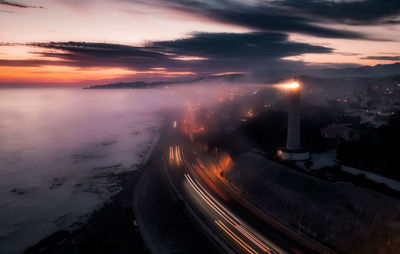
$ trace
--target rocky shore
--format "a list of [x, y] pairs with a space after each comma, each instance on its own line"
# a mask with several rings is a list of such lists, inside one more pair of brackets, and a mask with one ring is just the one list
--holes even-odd
[[88, 222], [76, 230], [72, 232], [64, 230], [56, 232], [42, 240], [40, 242], [24, 251], [24, 253], [53, 253], [57, 254], [70, 253], [148, 253], [141, 236], [139, 230], [135, 224], [135, 216], [133, 210], [133, 199], [134, 189], [141, 173], [146, 168], [147, 164], [141, 168], [133, 171], [121, 173], [113, 176], [118, 178], [121, 184], [122, 190], [114, 196], [110, 202], [104, 204], [100, 209], [93, 212], [90, 216]]

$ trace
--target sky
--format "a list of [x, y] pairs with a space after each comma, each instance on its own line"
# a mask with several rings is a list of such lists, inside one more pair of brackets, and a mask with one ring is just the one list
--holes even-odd
[[275, 70], [302, 70], [324, 66], [335, 68], [395, 63], [400, 62], [400, 0], [165, 0], [0, 0], [0, 83], [95, 84], [124, 81], [179, 79], [228, 73], [250, 73]]

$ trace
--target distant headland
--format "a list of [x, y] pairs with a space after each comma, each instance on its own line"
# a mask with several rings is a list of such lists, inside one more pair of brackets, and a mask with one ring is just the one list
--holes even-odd
[[201, 82], [210, 82], [219, 80], [224, 81], [236, 81], [244, 76], [242, 74], [225, 74], [227, 75], [210, 76], [200, 77], [192, 79], [169, 81], [146, 82], [142, 81], [132, 82], [123, 82], [107, 84], [103, 85], [98, 85], [85, 87], [82, 89], [138, 89], [153, 88], [165, 86], [169, 85], [190, 84]]

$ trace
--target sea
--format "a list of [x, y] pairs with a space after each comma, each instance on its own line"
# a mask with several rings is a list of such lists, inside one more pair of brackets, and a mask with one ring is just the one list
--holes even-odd
[[72, 230], [86, 221], [90, 212], [100, 207], [122, 188], [114, 178], [105, 176], [136, 169], [145, 162], [157, 142], [159, 129], [164, 123], [163, 109], [185, 106], [189, 93], [171, 89], [117, 89], [45, 88], [20, 88], [10, 89], [2, 88], [0, 92], [0, 253], [19, 253], [54, 232], [63, 229]]

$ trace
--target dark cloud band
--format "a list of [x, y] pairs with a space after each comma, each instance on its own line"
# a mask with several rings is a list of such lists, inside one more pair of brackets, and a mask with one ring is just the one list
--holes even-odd
[[[331, 48], [308, 44], [289, 41], [287, 35], [282, 33], [262, 32], [254, 32], [252, 33], [196, 33], [188, 38], [174, 40], [150, 42], [142, 47], [136, 46], [101, 43], [77, 42], [65, 42], [31, 43], [27, 45], [42, 49], [33, 53], [40, 56], [43, 60], [8, 60], [0, 61], [0, 65], [7, 66], [26, 66], [57, 65], [81, 67], [93, 67], [97, 66], [130, 68], [137, 70], [148, 70], [152, 68], [165, 68], [172, 71], [187, 71], [199, 73], [212, 73], [228, 71], [245, 71], [265, 68], [269, 66], [285, 65], [289, 62], [280, 58], [308, 53], [328, 53], [333, 52]], [[53, 61], [57, 57], [60, 61]]]
[[375, 60], [383, 60], [396, 61], [400, 61], [400, 56], [369, 56], [362, 59]]
[[0, 5], [8, 6], [18, 8], [22, 8], [26, 9], [31, 8], [38, 8], [42, 9], [45, 7], [39, 6], [34, 6], [26, 5], [21, 3], [10, 1], [0, 0]]
[[306, 0], [255, 1], [219, 0], [211, 0], [207, 1], [195, 0], [147, 0], [145, 4], [156, 5], [174, 9], [205, 17], [220, 22], [242, 26], [261, 31], [293, 32], [320, 37], [331, 38], [356, 39], [373, 39], [361, 33], [328, 27], [326, 25], [344, 24], [359, 25], [370, 25], [384, 22], [400, 14], [400, 1], [396, 0], [356, 0], [352, 1]]
[[[38, 44], [33, 44], [36, 46], [49, 49], [55, 49], [65, 51], [57, 56], [69, 60], [95, 62], [105, 63], [101, 59], [138, 68], [148, 67], [154, 65], [170, 68], [184, 68], [185, 66], [194, 67], [201, 65], [207, 66], [209, 63], [215, 68], [217, 64], [225, 66], [229, 66], [231, 61], [242, 62], [248, 62], [256, 64], [279, 59], [283, 57], [297, 55], [307, 53], [328, 53], [333, 51], [329, 48], [302, 43], [290, 42], [286, 34], [278, 33], [271, 33], [260, 32], [256, 33], [197, 33], [188, 38], [168, 41], [158, 41], [149, 43], [142, 47], [138, 47], [122, 45], [74, 42]], [[182, 61], [175, 59], [182, 56], [191, 56], [200, 57], [206, 59], [202, 61]], [[44, 56], [54, 56], [52, 52], [44, 52]]]

